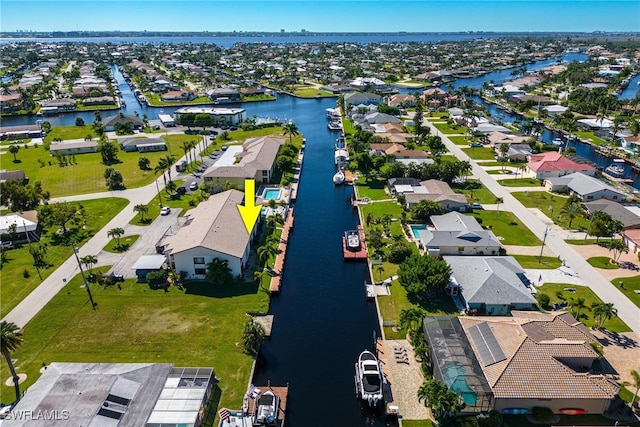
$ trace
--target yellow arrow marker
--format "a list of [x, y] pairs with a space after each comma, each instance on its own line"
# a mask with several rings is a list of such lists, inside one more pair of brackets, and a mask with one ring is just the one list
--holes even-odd
[[246, 228], [249, 234], [251, 233], [260, 213], [262, 206], [255, 206], [255, 181], [251, 179], [245, 179], [245, 205], [237, 205], [239, 211], [241, 215]]

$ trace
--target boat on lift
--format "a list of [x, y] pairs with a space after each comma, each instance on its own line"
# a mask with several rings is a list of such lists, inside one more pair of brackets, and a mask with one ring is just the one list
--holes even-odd
[[376, 357], [372, 352], [366, 350], [361, 353], [355, 366], [355, 381], [356, 393], [359, 399], [368, 404], [368, 406], [373, 408], [384, 401], [383, 391], [384, 379], [380, 364]]
[[333, 181], [334, 185], [340, 185], [344, 183], [345, 177], [344, 171], [341, 169], [340, 169], [334, 174], [333, 179]]

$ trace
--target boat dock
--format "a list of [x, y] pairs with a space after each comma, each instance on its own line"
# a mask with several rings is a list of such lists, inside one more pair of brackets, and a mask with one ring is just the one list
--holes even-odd
[[288, 392], [288, 386], [281, 387], [263, 386], [254, 387], [251, 396], [245, 396], [245, 404], [243, 410], [230, 410], [222, 407], [218, 412], [220, 418], [219, 427], [245, 427], [262, 426], [265, 424], [254, 424], [255, 409], [255, 402], [264, 392], [269, 391], [273, 392], [279, 399], [279, 403], [277, 420], [273, 425], [277, 427], [284, 427], [287, 404]]
[[275, 259], [274, 268], [275, 276], [271, 278], [269, 290], [271, 294], [279, 293], [282, 279], [283, 268], [285, 260], [289, 237], [294, 225], [294, 217], [293, 208], [290, 208], [287, 214], [285, 221], [284, 226], [278, 247], [278, 252]]
[[297, 194], [302, 168], [304, 156], [304, 143], [298, 155], [297, 163], [295, 168], [293, 180], [290, 186], [291, 187], [290, 198], [291, 201], [295, 201], [297, 198]]
[[368, 255], [366, 246], [364, 230], [362, 225], [358, 225], [357, 229], [360, 241], [360, 249], [357, 251], [351, 251], [347, 249], [346, 239], [344, 236], [342, 237], [343, 241], [343, 256], [344, 260], [366, 260]]
[[375, 344], [376, 348], [375, 349], [376, 356], [381, 363], [380, 364], [383, 374], [386, 380], [383, 388], [383, 392], [386, 414], [399, 414], [399, 409], [396, 403], [395, 404], [391, 386], [394, 382], [391, 373], [390, 366], [391, 360], [388, 359], [385, 347], [384, 340], [380, 338], [377, 338]]

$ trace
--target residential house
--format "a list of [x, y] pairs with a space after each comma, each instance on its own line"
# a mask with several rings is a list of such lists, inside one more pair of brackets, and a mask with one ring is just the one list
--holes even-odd
[[[382, 125], [390, 123], [395, 124], [400, 124], [403, 122], [396, 117], [385, 113], [381, 113], [376, 111], [377, 112], [372, 112], [364, 116], [364, 121], [371, 125], [376, 124], [382, 124]], [[381, 128], [384, 129], [384, 126]]]
[[412, 107], [416, 106], [416, 100], [414, 95], [408, 94], [395, 94], [390, 96], [387, 100], [387, 104], [393, 107], [403, 108]]
[[548, 191], [560, 193], [567, 193], [578, 196], [585, 201], [598, 200], [603, 198], [620, 202], [627, 196], [619, 191], [602, 181], [596, 178], [579, 172], [576, 172], [565, 176], [557, 177], [553, 177], [545, 179], [544, 184]]
[[134, 115], [126, 115], [121, 113], [114, 116], [107, 117], [102, 119], [103, 126], [105, 131], [109, 132], [115, 130], [117, 123], [124, 125], [128, 123], [131, 123], [134, 129], [143, 129], [144, 125], [141, 119]]
[[82, 104], [83, 106], [94, 105], [114, 105], [115, 101], [113, 97], [109, 96], [103, 96], [99, 97], [90, 97], [82, 100]]
[[419, 246], [432, 256], [455, 255], [498, 255], [502, 245], [492, 232], [484, 230], [478, 222], [472, 217], [464, 215], [458, 212], [451, 212], [444, 215], [431, 216], [431, 221], [435, 229], [425, 229], [418, 232], [418, 238]]
[[491, 145], [497, 147], [505, 143], [508, 144], [521, 144], [526, 142], [530, 138], [526, 136], [515, 135], [509, 134], [495, 131], [497, 132], [491, 132], [485, 136], [490, 144]]
[[[405, 146], [399, 143], [370, 143], [370, 148], [369, 155], [394, 155], [398, 152], [406, 150]], [[419, 183], [416, 179], [416, 185], [419, 185]]]
[[0, 140], [14, 140], [24, 138], [39, 138], [44, 136], [41, 126], [36, 124], [36, 125], [3, 126], [0, 125]]
[[361, 104], [368, 105], [376, 105], [380, 104], [383, 100], [382, 96], [372, 93], [366, 93], [352, 92], [344, 95], [344, 100], [346, 108], [348, 109], [352, 106]]
[[94, 153], [98, 151], [98, 144], [94, 141], [80, 141], [76, 142], [63, 142], [51, 144], [49, 151], [51, 156], [64, 155], [72, 155], [90, 153]]
[[[444, 256], [444, 260], [451, 266], [452, 274], [448, 291], [453, 296], [457, 296], [468, 313], [507, 316], [513, 310], [535, 310], [537, 302], [533, 296], [530, 288], [531, 284], [527, 278], [524, 271], [513, 257], [501, 256], [480, 256], [476, 257]], [[461, 232], [471, 236], [480, 234], [478, 229], [474, 232], [468, 230]]]
[[558, 152], [547, 152], [543, 153], [530, 155], [527, 167], [534, 174], [536, 179], [542, 180], [553, 177], [559, 177], [576, 172], [580, 172], [586, 175], [594, 176], [596, 172], [596, 168], [590, 165], [576, 162]]
[[56, 99], [45, 101], [41, 103], [42, 108], [54, 108], [58, 111], [74, 111], [76, 108], [77, 101], [73, 99], [69, 98], [59, 98]]
[[241, 96], [249, 97], [252, 96], [262, 95], [266, 92], [263, 88], [253, 87], [249, 87], [245, 88], [241, 88], [240, 91]]
[[169, 102], [174, 101], [187, 101], [197, 98], [193, 91], [189, 90], [177, 90], [175, 91], [169, 91], [161, 95], [161, 100]]
[[[213, 367], [176, 367], [168, 363], [67, 363], [53, 362], [44, 367], [40, 376], [12, 410], [18, 414], [30, 414], [27, 419], [3, 419], [3, 426], [21, 426], [26, 424], [37, 427], [55, 424], [79, 426], [195, 426], [203, 425], [205, 413], [203, 409], [209, 407], [216, 381]], [[152, 318], [154, 322], [160, 321]]]
[[165, 141], [161, 138], [123, 138], [118, 141], [120, 147], [122, 151], [129, 152], [135, 151], [142, 152], [146, 152], [163, 151], [167, 150], [167, 146]]
[[510, 317], [502, 316], [469, 316], [425, 317], [423, 327], [435, 378], [445, 383], [448, 388], [461, 395], [465, 403], [462, 413], [475, 414], [495, 410], [501, 413], [507, 413], [514, 408], [520, 408], [531, 413], [535, 407], [547, 407], [556, 415], [569, 408], [583, 411], [588, 414], [603, 414], [615, 399], [620, 386], [608, 376], [603, 374], [599, 367], [605, 365], [591, 345], [598, 342], [587, 328], [566, 311], [547, 313], [513, 310]]
[[584, 119], [578, 119], [576, 122], [579, 127], [592, 131], [607, 129], [610, 129], [613, 125], [613, 121], [609, 119], [603, 118], [597, 119], [599, 118], [586, 118]]
[[373, 77], [358, 77], [349, 83], [351, 87], [352, 87], [358, 90], [384, 90], [388, 88], [388, 85], [383, 81], [377, 78]]
[[241, 93], [238, 89], [230, 88], [217, 88], [206, 91], [206, 95], [215, 103], [219, 104], [228, 103], [232, 103], [241, 102]]
[[552, 117], [557, 115], [561, 115], [565, 113], [568, 109], [568, 107], [560, 106], [562, 105], [551, 105], [541, 106], [538, 108], [545, 110], [548, 116]]
[[280, 148], [284, 143], [284, 138], [260, 137], [247, 139], [242, 146], [230, 146], [216, 162], [203, 173], [204, 182], [214, 191], [219, 188], [227, 181], [243, 189], [245, 179], [253, 179], [258, 183], [266, 183], [270, 182], [276, 167], [275, 162]]
[[26, 176], [25, 172], [22, 170], [11, 170], [13, 171], [0, 170], [0, 182], [13, 181], [23, 185], [27, 184], [29, 180]]
[[621, 222], [624, 230], [636, 229], [640, 229], [640, 207], [637, 205], [624, 205], [621, 203], [603, 198], [588, 202], [582, 203], [582, 205], [589, 215], [593, 215], [594, 212], [600, 211], [610, 215], [613, 220], [617, 220]]
[[459, 210], [466, 208], [467, 203], [466, 196], [462, 194], [458, 194], [453, 191], [448, 184], [442, 181], [433, 179], [422, 181], [419, 186], [411, 186], [411, 189], [403, 192], [406, 202], [406, 208], [410, 209], [423, 200], [430, 200], [439, 203], [445, 211]]
[[191, 279], [204, 279], [207, 271], [207, 265], [215, 258], [227, 261], [231, 274], [235, 277], [242, 274], [247, 266], [251, 241], [255, 233], [255, 227], [249, 234], [237, 206], [242, 203], [244, 198], [244, 193], [237, 190], [228, 190], [213, 195], [188, 212], [188, 220], [185, 226], [179, 228], [176, 234], [165, 237], [163, 241], [165, 253], [169, 256], [170, 263], [175, 270]]
[[41, 226], [39, 225], [38, 214], [36, 210], [17, 212], [0, 216], [0, 239], [4, 242], [24, 243], [40, 241]]
[[[510, 144], [508, 150], [505, 154], [505, 157], [511, 162], [526, 162], [529, 157], [531, 156], [532, 152], [531, 146], [528, 144]], [[500, 148], [499, 145], [496, 149], [497, 153], [501, 156]]]
[[181, 123], [180, 116], [187, 114], [208, 114], [216, 120], [220, 121], [224, 120], [225, 123], [231, 125], [236, 125], [246, 120], [247, 119], [246, 110], [242, 108], [223, 108], [201, 107], [194, 107], [184, 107], [177, 109], [174, 113], [174, 119], [177, 124]]
[[16, 92], [14, 93], [0, 94], [0, 110], [3, 112], [10, 112], [22, 109], [23, 107], [23, 101], [21, 93]]

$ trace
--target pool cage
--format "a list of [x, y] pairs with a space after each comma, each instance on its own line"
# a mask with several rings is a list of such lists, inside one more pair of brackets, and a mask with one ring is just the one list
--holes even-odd
[[493, 394], [468, 340], [457, 317], [451, 316], [440, 316], [436, 317], [425, 317], [423, 323], [423, 329], [427, 343], [430, 349], [430, 358], [434, 378], [446, 384], [448, 388], [462, 396], [465, 406], [460, 413], [478, 413], [487, 412], [493, 408]]

